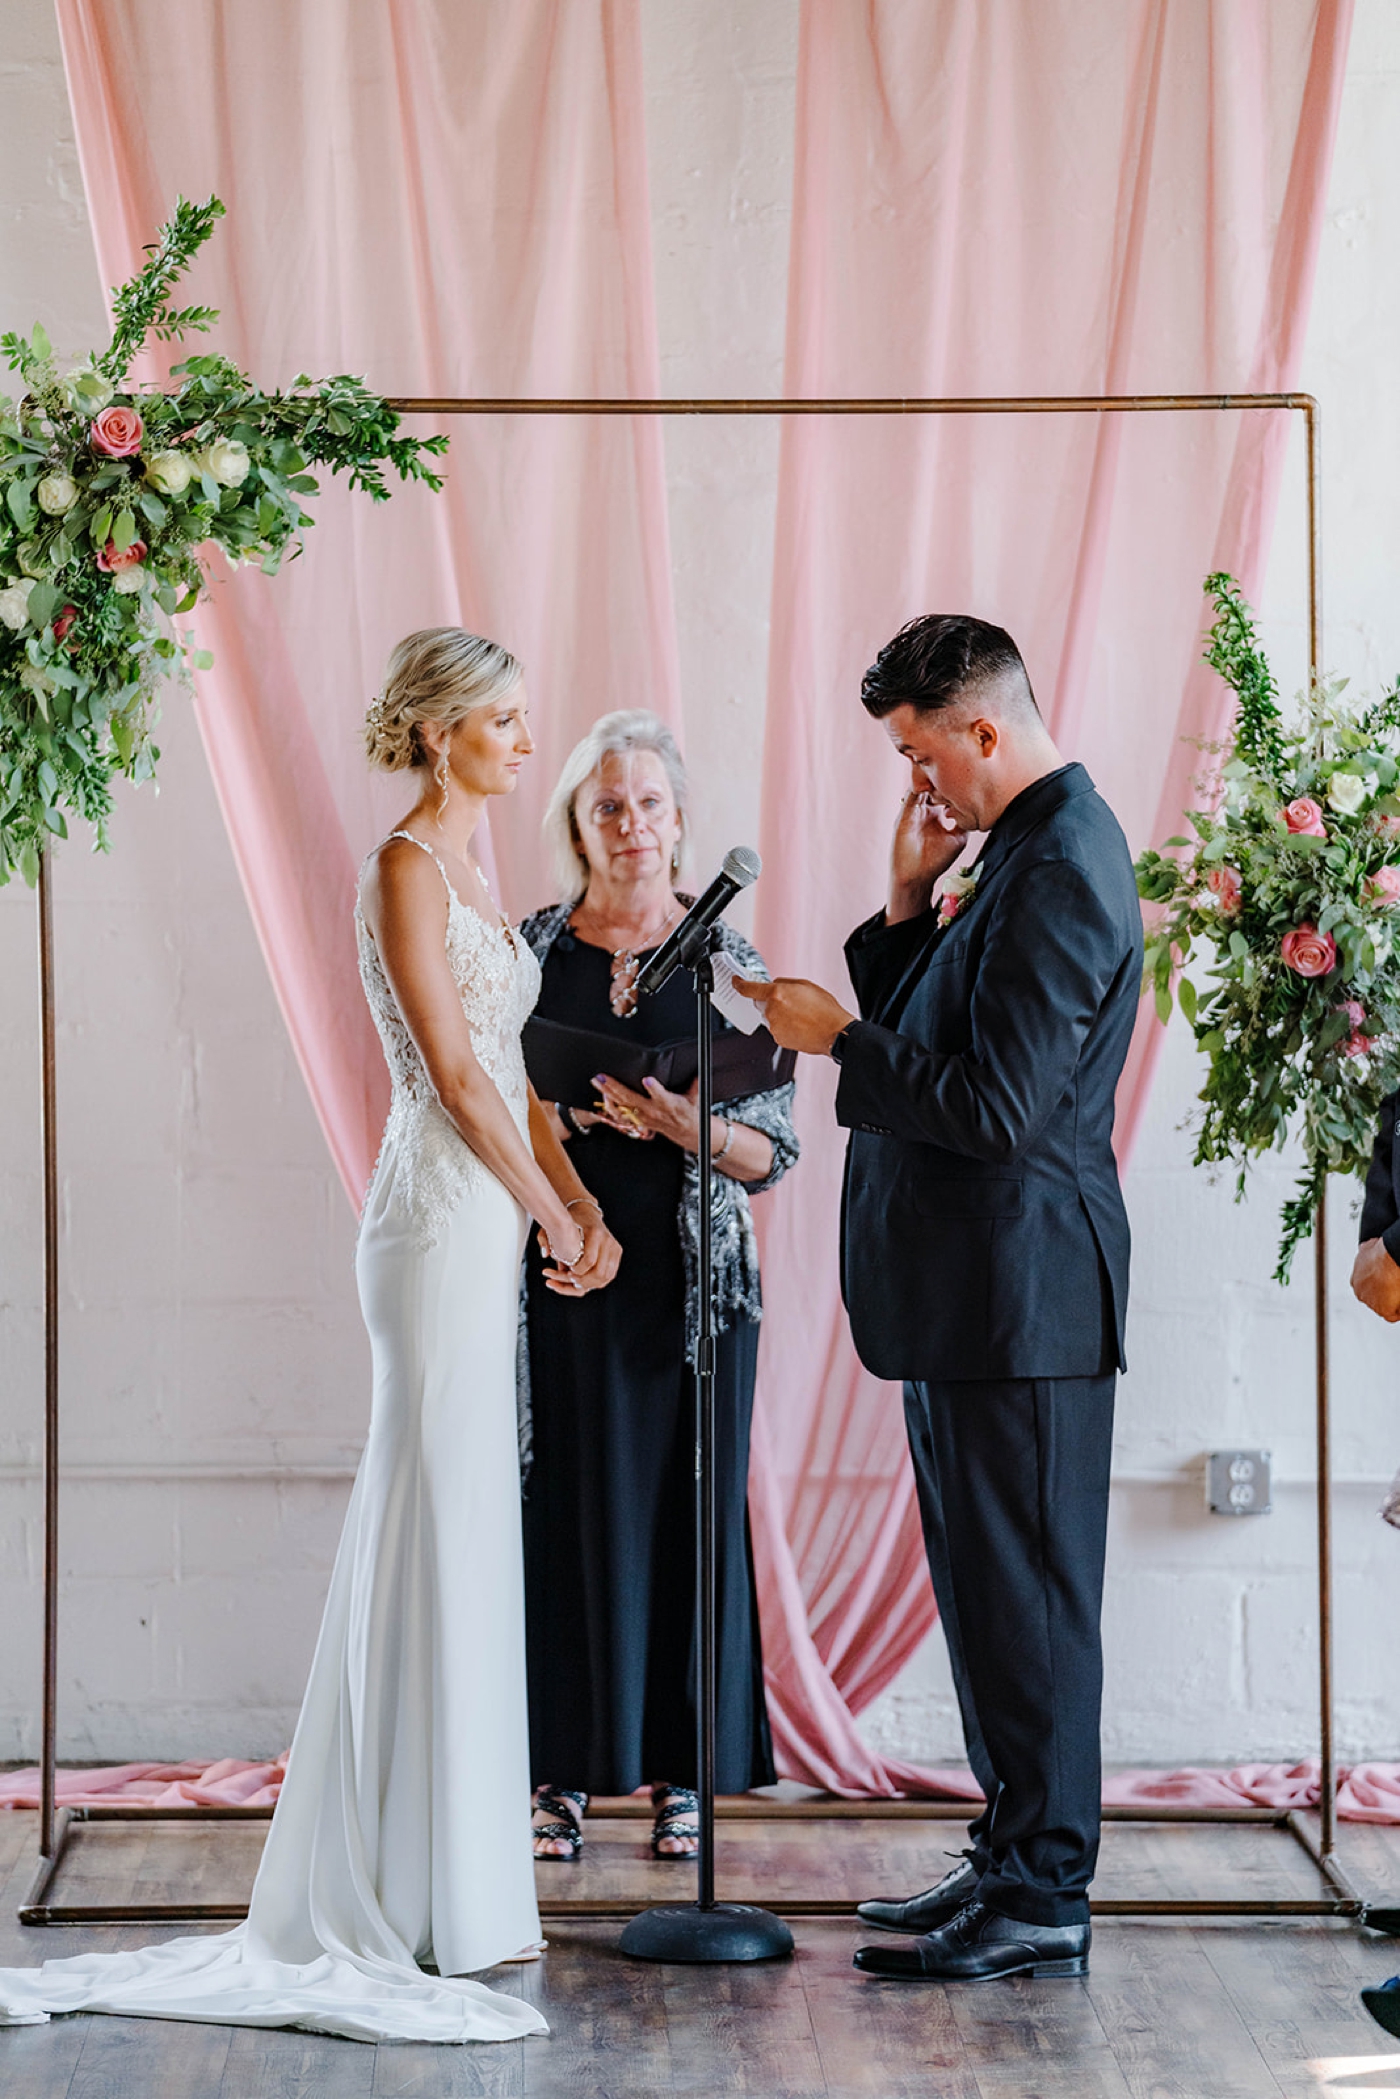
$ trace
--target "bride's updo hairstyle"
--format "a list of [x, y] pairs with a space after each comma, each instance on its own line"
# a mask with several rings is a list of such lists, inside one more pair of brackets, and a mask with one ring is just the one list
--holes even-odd
[[524, 672], [518, 660], [503, 646], [454, 626], [418, 630], [398, 642], [390, 657], [383, 691], [368, 709], [364, 733], [369, 763], [389, 772], [426, 765], [430, 756], [420, 734], [420, 725], [431, 722], [449, 730], [475, 709], [499, 702], [518, 684]]
[[542, 827], [558, 883], [560, 901], [577, 902], [587, 887], [589, 870], [574, 812], [576, 799], [583, 786], [600, 770], [605, 758], [644, 751], [656, 755], [666, 775], [681, 822], [674, 873], [678, 871], [689, 840], [688, 783], [685, 765], [673, 733], [658, 716], [646, 709], [614, 711], [598, 719], [569, 755], [549, 801]]

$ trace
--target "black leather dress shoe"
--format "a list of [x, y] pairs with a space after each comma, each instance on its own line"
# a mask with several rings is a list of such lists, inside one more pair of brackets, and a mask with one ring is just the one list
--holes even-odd
[[1390, 2035], [1400, 2038], [1400, 1975], [1381, 1985], [1363, 1990], [1361, 1996], [1363, 2004], [1370, 2014]]
[[933, 1887], [904, 1901], [870, 1900], [857, 1905], [857, 1915], [865, 1924], [888, 1931], [911, 1935], [926, 1934], [950, 1921], [975, 1896], [980, 1875], [969, 1859], [953, 1868]]
[[854, 1965], [865, 1972], [906, 1980], [975, 1981], [1022, 1973], [1040, 1977], [1086, 1975], [1091, 1937], [1091, 1925], [1052, 1926], [1030, 1925], [1001, 1915], [975, 1900], [965, 1905], [949, 1924], [916, 1940], [912, 1948], [860, 1947], [854, 1957]]

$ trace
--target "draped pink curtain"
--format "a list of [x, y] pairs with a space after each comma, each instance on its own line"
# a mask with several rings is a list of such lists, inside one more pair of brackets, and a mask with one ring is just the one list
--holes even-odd
[[[1344, 47], [1347, 0], [805, 0], [786, 390], [866, 394], [1281, 386], [1296, 367]], [[56, 0], [99, 261], [108, 282], [127, 274], [175, 196], [219, 191], [231, 208], [189, 289], [225, 312], [217, 340], [265, 384], [350, 369], [388, 393], [645, 395], [657, 391], [637, 0], [184, 1]], [[1278, 469], [1278, 434], [1218, 417], [1160, 422], [805, 423], [785, 429], [776, 563], [760, 936], [774, 964], [840, 983], [840, 936], [879, 899], [895, 769], [853, 701], [860, 668], [902, 618], [933, 605], [974, 609], [1016, 631], [1057, 732], [1088, 760], [1138, 842], [1173, 825], [1187, 771], [1174, 739], [1218, 704], [1193, 667], [1201, 575], [1219, 561], [1257, 582]], [[679, 719], [660, 431], [646, 421], [456, 421], [446, 495], [400, 494], [380, 511], [328, 485], [304, 557], [283, 577], [221, 576], [198, 624], [217, 660], [197, 699], [211, 766], [268, 964], [333, 1155], [356, 1198], [378, 1141], [385, 1081], [355, 976], [349, 917], [356, 868], [402, 796], [365, 776], [357, 731], [391, 643], [410, 627], [457, 619], [498, 635], [526, 659], [540, 755], [492, 841], [507, 906], [517, 913], [545, 897], [537, 815], [565, 750], [606, 707], [645, 703]], [[844, 1792], [879, 1793], [932, 1781], [867, 1749], [852, 1719], [889, 1681], [932, 1620], [895, 1395], [857, 1371], [839, 1309], [834, 1255], [839, 1151], [824, 1068], [803, 1071], [804, 1165], [764, 1208], [766, 1321], [751, 1495], [775, 1736], [783, 1771]], [[694, 748], [719, 728], [700, 704], [686, 724]]]
[[[1295, 385], [1350, 18], [1341, 0], [804, 0], [785, 391], [793, 395], [935, 396], [1286, 389]], [[1261, 581], [1286, 433], [1282, 416], [1199, 415], [802, 420], [784, 426], [774, 587], [758, 937], [774, 968], [844, 987], [841, 937], [880, 902], [900, 769], [857, 701], [860, 671], [905, 619], [929, 609], [969, 611], [1007, 626], [1022, 644], [1042, 706], [1065, 752], [1086, 762], [1138, 848], [1176, 828], [1197, 757], [1180, 739], [1221, 725], [1222, 690], [1198, 665], [1203, 576], [1223, 565], [1254, 591]], [[835, 1223], [843, 1142], [830, 1117], [835, 1073], [807, 1063], [800, 1095], [803, 1167], [766, 1205], [761, 1223], [767, 1305], [755, 1461], [765, 1629], [781, 1620], [790, 1641], [768, 1649], [774, 1719], [788, 1772], [840, 1790], [880, 1791], [921, 1781], [860, 1746], [850, 1721], [889, 1681], [933, 1622], [897, 1390], [865, 1376], [853, 1356], [838, 1298]], [[1153, 1045], [1143, 1035], [1121, 1099], [1125, 1140], [1145, 1094]]]
[[[99, 266], [108, 283], [126, 275], [179, 194], [218, 193], [230, 207], [190, 279], [192, 293], [224, 311], [215, 340], [266, 386], [350, 370], [392, 395], [649, 395], [657, 391], [637, 0], [389, 0], [367, 7], [350, 0], [186, 0], [173, 10], [134, 0], [57, 0]], [[357, 976], [350, 916], [358, 861], [405, 803], [403, 784], [369, 777], [358, 732], [393, 641], [415, 626], [460, 622], [499, 637], [525, 660], [538, 753], [491, 841], [507, 908], [518, 914], [548, 897], [538, 838], [543, 801], [572, 742], [605, 709], [639, 703], [679, 719], [661, 434], [654, 421], [455, 419], [444, 495], [408, 490], [378, 509], [326, 480], [304, 556], [276, 578], [222, 575], [196, 621], [216, 664], [199, 682], [199, 719], [241, 874], [286, 1020], [338, 1168], [357, 1203], [378, 1145], [388, 1090]]]

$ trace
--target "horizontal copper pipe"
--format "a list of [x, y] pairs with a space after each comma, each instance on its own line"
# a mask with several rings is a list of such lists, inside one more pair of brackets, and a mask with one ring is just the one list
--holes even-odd
[[754, 416], [783, 415], [930, 415], [934, 414], [1160, 412], [1188, 410], [1309, 410], [1316, 407], [1312, 396], [1302, 393], [1216, 393], [1161, 395], [993, 397], [756, 398], [635, 398], [390, 397], [386, 404], [395, 412], [418, 414], [645, 416], [666, 415]]

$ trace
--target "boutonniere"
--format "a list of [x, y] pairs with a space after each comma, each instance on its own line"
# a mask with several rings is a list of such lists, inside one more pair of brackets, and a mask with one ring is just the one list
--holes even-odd
[[975, 864], [967, 873], [949, 875], [938, 904], [938, 921], [940, 926], [948, 926], [975, 892], [980, 874], [980, 866]]

